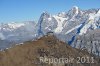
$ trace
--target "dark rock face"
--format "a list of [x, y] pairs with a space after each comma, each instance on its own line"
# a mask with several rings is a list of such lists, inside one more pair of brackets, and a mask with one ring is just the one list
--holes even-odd
[[[35, 41], [30, 41], [26, 42], [22, 45], [20, 45], [14, 46], [14, 47], [4, 51], [5, 52], [0, 52], [0, 66], [99, 66], [100, 64], [99, 59], [100, 61], [100, 59], [91, 54], [90, 55], [87, 51], [76, 49], [71, 47], [67, 44], [59, 40], [53, 35], [49, 36], [47, 35], [43, 37], [42, 37], [39, 39]], [[56, 59], [56, 64], [54, 61]], [[49, 61], [52, 60], [52, 63]], [[60, 61], [57, 61], [58, 60], [60, 59]], [[87, 59], [88, 57], [89, 59], [89, 60]], [[85, 60], [83, 59], [86, 58]]]

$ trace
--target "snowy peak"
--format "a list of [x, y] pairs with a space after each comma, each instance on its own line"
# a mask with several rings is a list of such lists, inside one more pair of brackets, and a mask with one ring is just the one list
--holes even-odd
[[14, 23], [9, 23], [8, 26], [13, 29], [16, 29], [20, 27], [26, 25], [23, 23], [16, 23], [12, 22]]
[[80, 13], [79, 12], [79, 8], [77, 6], [73, 6], [72, 11], [76, 14]]
[[76, 6], [73, 6], [72, 10], [74, 10], [78, 11], [80, 9]]
[[69, 16], [69, 19], [71, 19], [78, 15], [81, 15], [81, 10], [78, 10], [80, 9], [76, 6], [72, 6], [74, 7], [68, 11], [67, 16]]
[[44, 11], [41, 15], [38, 21], [39, 25], [40, 24], [51, 16], [50, 15], [47, 11]]
[[10, 31], [15, 30], [19, 28], [23, 27], [27, 25], [35, 25], [35, 22], [33, 21], [28, 21], [24, 22], [14, 22], [3, 24], [5, 23], [0, 24], [0, 32], [2, 30], [6, 30]]
[[62, 17], [66, 17], [67, 15], [67, 13], [65, 12], [61, 12], [60, 14], [59, 12], [57, 16]]
[[41, 17], [48, 18], [50, 17], [50, 14], [46, 11], [44, 11], [41, 15]]

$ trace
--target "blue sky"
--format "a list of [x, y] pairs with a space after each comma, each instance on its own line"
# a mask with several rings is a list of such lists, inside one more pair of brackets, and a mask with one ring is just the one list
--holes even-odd
[[29, 21], [36, 20], [36, 21], [38, 20], [40, 16], [43, 11], [47, 11], [52, 14], [55, 14], [59, 12], [67, 11], [73, 7], [73, 6], [77, 6], [82, 9], [98, 8], [100, 8], [100, 0], [0, 0], [0, 22], [14, 22]]

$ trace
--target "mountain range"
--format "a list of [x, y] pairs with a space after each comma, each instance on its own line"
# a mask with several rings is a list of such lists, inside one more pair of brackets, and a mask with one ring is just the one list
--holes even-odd
[[[59, 13], [55, 15], [50, 14], [47, 12], [43, 12], [40, 17], [38, 21], [39, 22], [30, 21], [18, 23], [17, 22], [2, 24], [4, 23], [0, 24], [0, 48], [1, 50], [7, 48], [11, 47], [13, 45], [25, 42], [25, 41], [34, 40], [43, 36], [46, 35], [47, 32], [53, 32], [57, 37], [58, 38], [62, 41], [66, 42], [67, 43], [71, 46], [75, 48], [83, 49], [87, 49], [91, 54], [92, 53], [100, 56], [100, 44], [99, 42], [95, 44], [93, 43], [88, 43], [88, 41], [91, 41], [93, 40], [91, 39], [87, 41], [87, 40], [84, 41], [88, 35], [88, 38], [91, 37], [91, 32], [96, 34], [98, 37], [99, 39], [100, 33], [95, 33], [100, 31], [100, 9], [93, 9], [83, 10], [79, 8], [76, 6], [75, 6], [68, 11]], [[79, 44], [77, 41], [77, 38], [82, 37], [83, 37], [86, 36], [85, 38], [81, 38], [79, 39], [81, 40]], [[90, 51], [90, 49], [87, 48], [91, 48], [91, 49], [91, 53]], [[93, 33], [92, 35], [94, 35]], [[98, 39], [97, 41], [99, 41]], [[98, 31], [95, 31], [96, 30]], [[95, 37], [96, 39], [96, 36]], [[87, 47], [88, 46], [90, 47]]]

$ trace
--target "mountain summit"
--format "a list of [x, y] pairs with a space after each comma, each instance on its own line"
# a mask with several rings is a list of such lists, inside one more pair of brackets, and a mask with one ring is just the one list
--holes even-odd
[[[55, 37], [51, 32], [49, 33], [43, 37], [41, 37], [41, 38], [34, 41], [23, 42], [25, 43], [22, 45], [18, 45], [8, 49], [0, 52], [0, 66], [9, 66], [7, 65], [12, 66], [70, 66], [68, 65], [77, 66], [75, 65], [80, 66], [87, 66], [85, 65], [90, 66], [88, 65], [95, 66], [93, 65], [98, 66], [99, 66], [100, 63], [98, 63], [99, 59], [98, 59], [94, 56], [89, 54], [87, 51], [83, 50], [79, 50], [71, 47], [67, 44], [57, 39], [57, 37]], [[68, 59], [72, 61], [68, 61], [68, 63], [47, 63], [48, 61], [47, 59], [49, 58], [53, 58], [51, 59], [55, 58], [54, 59], [56, 58], [56, 60], [62, 58], [70, 58]], [[79, 60], [78, 58], [80, 57], [89, 58], [90, 60], [84, 62], [82, 61], [81, 63], [81, 59], [79, 62], [78, 60]], [[46, 59], [47, 62], [44, 61], [43, 63], [40, 58], [46, 58]], [[71, 59], [72, 58], [74, 59]]]

